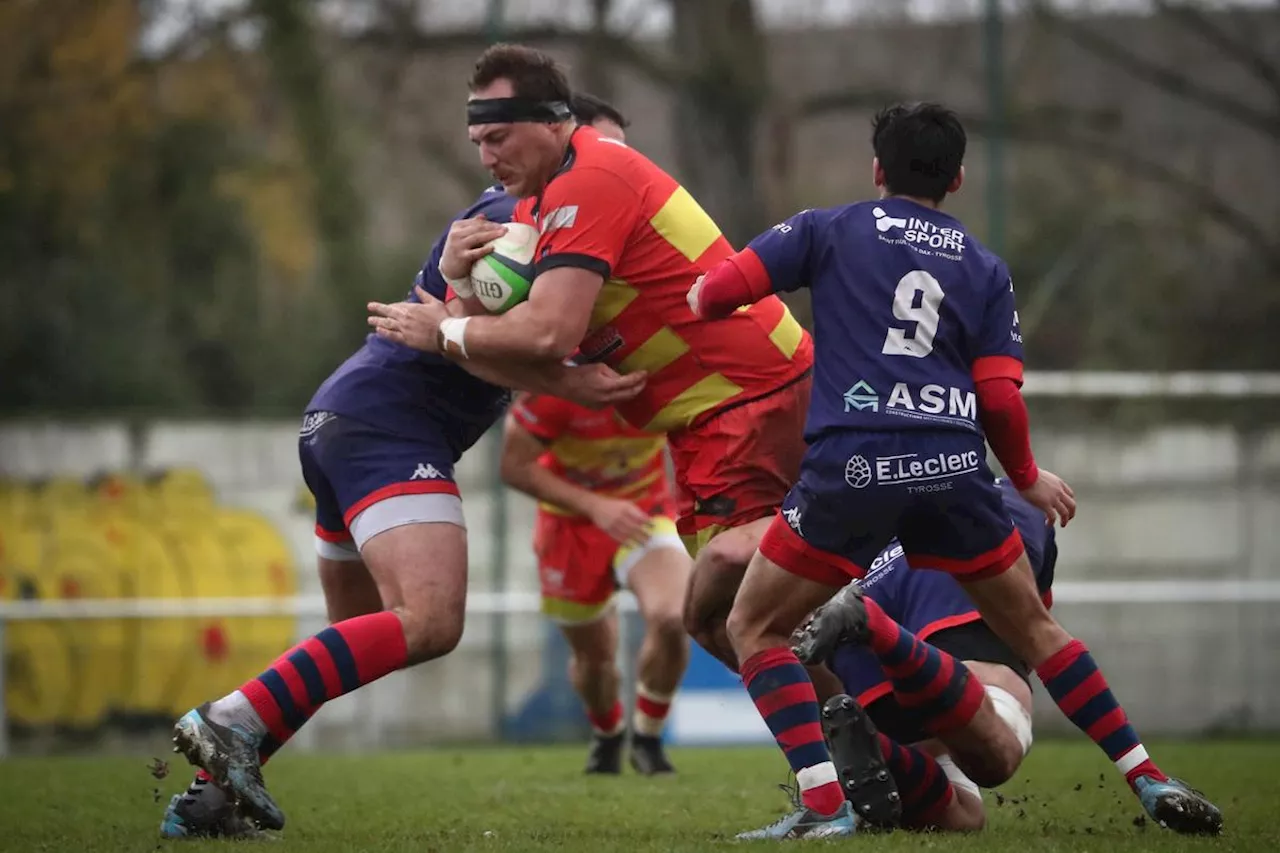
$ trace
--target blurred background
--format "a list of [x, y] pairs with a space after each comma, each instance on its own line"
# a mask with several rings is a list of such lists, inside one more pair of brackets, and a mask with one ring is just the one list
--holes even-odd
[[[398, 299], [445, 224], [487, 184], [464, 132], [465, 79], [478, 52], [497, 39], [538, 44], [566, 61], [575, 86], [612, 100], [633, 121], [628, 141], [680, 179], [737, 245], [798, 209], [855, 201], [870, 194], [870, 116], [900, 99], [938, 99], [960, 111], [970, 134], [965, 188], [948, 206], [1009, 262], [1017, 283], [1038, 457], [1075, 486], [1082, 513], [1060, 537], [1058, 616], [1089, 642], [1142, 730], [1185, 735], [1280, 730], [1280, 207], [1280, 3], [1045, 0], [8, 0], [0, 3], [0, 531], [1, 747], [26, 752], [142, 748], [192, 704], [231, 689], [324, 621], [311, 544], [312, 509], [295, 458], [299, 417], [315, 386], [361, 342], [367, 299]], [[564, 649], [536, 613], [531, 502], [499, 487], [492, 434], [459, 467], [471, 535], [472, 613], [459, 651], [331, 704], [297, 739], [303, 748], [367, 748], [438, 742], [580, 737], [584, 727], [564, 674]], [[698, 655], [673, 714], [670, 736], [687, 743], [768, 737], [736, 680]], [[803, 293], [790, 301], [808, 319]]]

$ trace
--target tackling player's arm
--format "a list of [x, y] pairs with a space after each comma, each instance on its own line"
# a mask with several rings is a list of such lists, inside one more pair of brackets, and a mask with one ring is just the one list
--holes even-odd
[[558, 506], [591, 519], [594, 524], [620, 542], [641, 543], [646, 538], [650, 522], [650, 516], [632, 502], [596, 494], [563, 478], [539, 463], [541, 457], [563, 428], [563, 422], [556, 399], [536, 396], [520, 399], [512, 408], [506, 419], [499, 474], [507, 485], [538, 500]]
[[540, 199], [540, 216], [545, 228], [536, 251], [535, 276], [527, 301], [498, 316], [477, 316], [442, 324], [440, 351], [460, 361], [480, 357], [561, 359], [574, 352], [586, 334], [597, 295], [619, 260], [633, 224], [639, 200], [635, 192], [621, 177], [606, 169], [578, 167], [559, 175], [548, 186]]
[[978, 414], [988, 443], [1012, 484], [1053, 521], [1059, 516], [1065, 525], [1075, 513], [1075, 499], [1069, 487], [1053, 474], [1041, 471], [1036, 464], [1030, 441], [1028, 411], [1020, 389], [1023, 382], [1023, 348], [1011, 277], [1003, 264], [997, 264], [993, 274], [996, 279], [985, 313], [978, 353], [971, 367], [978, 404]]
[[[496, 386], [562, 397], [592, 408], [612, 405], [632, 398], [642, 391], [646, 375], [639, 373], [622, 376], [602, 365], [579, 367], [567, 365], [561, 359], [516, 361], [479, 357], [458, 360], [462, 367], [474, 376]], [[484, 306], [475, 297], [465, 298], [458, 295], [453, 284], [444, 278], [439, 262], [445, 242], [438, 241], [423, 271], [423, 276], [439, 278], [445, 286], [445, 308], [450, 317], [474, 316], [485, 313]], [[425, 300], [425, 290], [420, 286], [415, 289], [419, 298]]]
[[727, 317], [741, 306], [751, 305], [776, 292], [791, 291], [809, 283], [810, 266], [815, 230], [824, 211], [804, 210], [756, 237], [747, 247], [723, 261], [694, 283], [688, 295], [691, 310], [699, 317], [713, 319]]

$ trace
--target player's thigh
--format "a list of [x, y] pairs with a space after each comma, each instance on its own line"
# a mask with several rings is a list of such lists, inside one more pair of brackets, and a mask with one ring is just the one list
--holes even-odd
[[1033, 709], [1033, 695], [1030, 683], [1023, 674], [1006, 664], [980, 660], [965, 660], [964, 663], [974, 677], [978, 678], [990, 694], [992, 688], [1006, 692], [1029, 716]]
[[613, 563], [615, 577], [619, 587], [630, 589], [636, 598], [642, 615], [651, 628], [680, 628], [685, 594], [691, 574], [692, 562], [677, 532], [675, 522], [667, 516], [655, 516], [649, 536], [644, 543], [634, 546], [624, 546], [616, 552]]
[[[694, 557], [725, 532], [772, 516], [797, 477], [805, 451], [803, 431], [811, 379], [807, 376], [765, 397], [714, 414], [706, 420], [670, 436], [669, 441], [678, 486], [679, 530]], [[744, 566], [754, 548], [734, 551]]]
[[760, 540], [772, 522], [772, 517], [765, 517], [744, 524], [735, 528], [717, 529], [698, 552], [689, 576], [684, 606], [686, 628], [692, 633], [704, 627], [709, 622], [727, 617], [746, 571], [747, 566], [758, 547]]
[[1034, 575], [1025, 555], [1020, 555], [1013, 567], [997, 575], [979, 579], [963, 579], [963, 586], [982, 614], [983, 620], [997, 636], [1007, 644], [1019, 658], [1036, 668], [1070, 641], [1070, 636], [1056, 621], [1047, 608], [1036, 585]]
[[392, 435], [341, 416], [327, 419], [304, 440], [304, 453], [328, 483], [341, 514], [342, 524], [373, 579], [384, 606], [398, 610], [404, 623], [411, 661], [452, 651], [460, 638], [464, 622], [467, 573], [466, 532], [460, 497], [452, 476], [452, 455], [446, 443], [427, 426], [419, 437]]
[[758, 551], [749, 565], [727, 621], [728, 633], [741, 662], [766, 648], [776, 645], [779, 638], [785, 643], [793, 631], [810, 612], [830, 599], [842, 587], [800, 576], [775, 563]]
[[[355, 560], [339, 560], [320, 558], [317, 566], [330, 624], [385, 609], [377, 584], [357, 553]], [[398, 601], [391, 606], [400, 606]]]
[[617, 586], [613, 573], [612, 562], [618, 546], [614, 540], [585, 519], [540, 511], [535, 526], [535, 550], [538, 566], [542, 613], [561, 626], [587, 624], [600, 618], [612, 609]]

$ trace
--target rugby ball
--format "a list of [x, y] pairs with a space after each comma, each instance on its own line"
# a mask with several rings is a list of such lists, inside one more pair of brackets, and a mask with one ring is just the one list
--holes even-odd
[[526, 224], [512, 222], [506, 224], [507, 232], [492, 243], [493, 251], [477, 261], [472, 267], [471, 278], [475, 295], [489, 312], [496, 314], [503, 313], [526, 299], [534, 278], [534, 257], [540, 234], [537, 228]]

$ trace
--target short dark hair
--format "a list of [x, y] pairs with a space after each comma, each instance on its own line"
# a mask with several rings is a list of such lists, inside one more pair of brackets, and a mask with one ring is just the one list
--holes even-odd
[[966, 148], [966, 135], [960, 120], [954, 112], [936, 103], [911, 103], [894, 105], [880, 111], [873, 120], [872, 146], [885, 176], [886, 188], [890, 194], [924, 198], [939, 202], [945, 197], [948, 188], [960, 172]]
[[572, 97], [570, 101], [570, 110], [577, 123], [581, 125], [590, 125], [599, 120], [604, 119], [612, 122], [625, 129], [631, 124], [616, 107], [600, 98], [587, 93], [577, 92]]
[[551, 56], [537, 49], [522, 45], [505, 43], [492, 45], [480, 56], [475, 65], [468, 86], [472, 92], [489, 86], [500, 79], [511, 80], [515, 96], [540, 101], [555, 101], [570, 102], [571, 91], [565, 72]]

